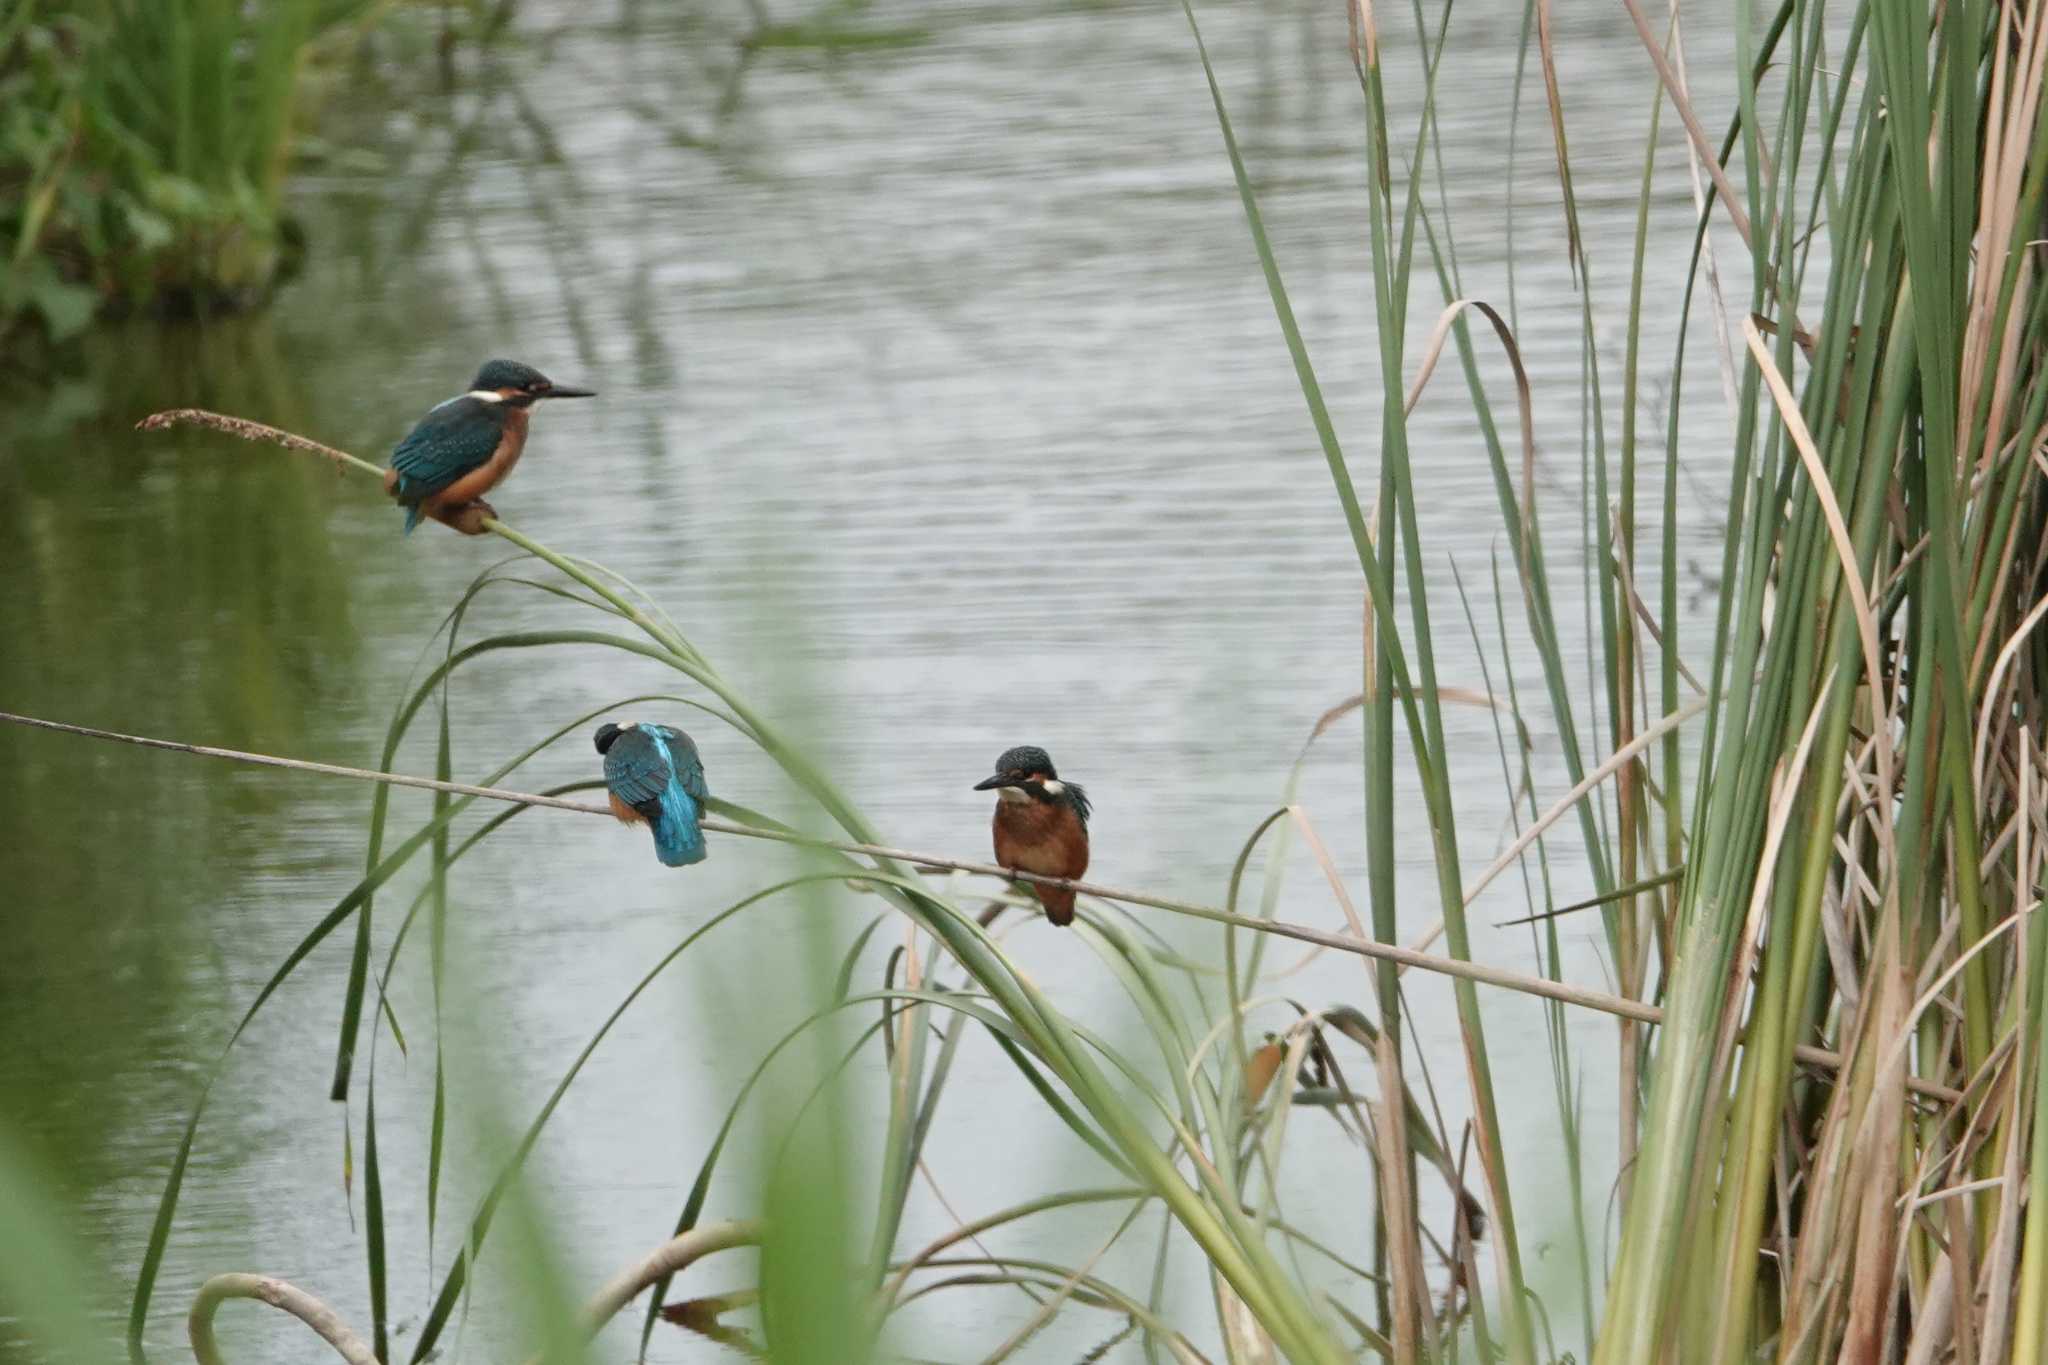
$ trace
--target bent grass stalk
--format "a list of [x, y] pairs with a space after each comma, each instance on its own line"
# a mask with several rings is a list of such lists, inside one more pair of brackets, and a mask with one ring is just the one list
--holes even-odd
[[[379, 1365], [381, 1359], [327, 1303], [297, 1285], [273, 1276], [234, 1272], [212, 1276], [200, 1287], [188, 1316], [188, 1332], [198, 1365], [227, 1365], [212, 1328], [220, 1306], [232, 1298], [263, 1301], [297, 1318], [329, 1344], [348, 1365]], [[763, 1231], [758, 1221], [711, 1224], [670, 1240], [624, 1268], [592, 1296], [581, 1312], [581, 1331], [592, 1335], [642, 1291], [683, 1271], [707, 1255], [736, 1247], [759, 1244]], [[529, 1365], [540, 1365], [541, 1357], [536, 1355]]]
[[188, 1333], [197, 1365], [226, 1365], [212, 1326], [219, 1307], [229, 1299], [252, 1299], [267, 1303], [297, 1318], [334, 1348], [347, 1365], [379, 1365], [379, 1358], [325, 1301], [288, 1282], [272, 1276], [232, 1272], [212, 1276], [201, 1286], [188, 1316]]

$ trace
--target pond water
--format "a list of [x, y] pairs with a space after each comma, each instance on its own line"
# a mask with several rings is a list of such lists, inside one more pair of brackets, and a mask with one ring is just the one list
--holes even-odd
[[[0, 708], [165, 737], [376, 767], [384, 731], [457, 595], [504, 547], [427, 528], [410, 538], [372, 490], [307, 459], [202, 433], [135, 434], [144, 412], [189, 403], [267, 420], [379, 459], [415, 417], [501, 353], [603, 394], [540, 412], [527, 459], [493, 501], [522, 530], [633, 577], [756, 704], [814, 741], [838, 782], [896, 845], [983, 857], [988, 801], [968, 789], [1010, 743], [1041, 742], [1095, 798], [1095, 876], [1214, 904], [1240, 841], [1275, 804], [1315, 718], [1360, 686], [1361, 575], [1260, 276], [1186, 21], [1171, 3], [824, 5], [859, 43], [743, 45], [747, 8], [533, 2], [493, 48], [458, 47], [451, 86], [402, 31], [323, 79], [328, 107], [294, 204], [311, 237], [308, 267], [264, 315], [205, 327], [110, 327], [0, 414]], [[0, 1104], [59, 1160], [88, 1242], [124, 1302], [186, 1114], [235, 1021], [294, 943], [361, 875], [367, 787], [0, 728], [0, 871], [8, 946], [0, 962]], [[1448, 211], [1466, 292], [1513, 308], [1537, 403], [1540, 501], [1559, 582], [1581, 574], [1581, 305], [1589, 300], [1612, 435], [1650, 69], [1621, 7], [1561, 7], [1557, 40], [1590, 278], [1574, 281], [1534, 54], [1520, 67], [1521, 4], [1460, 3], [1442, 80], [1443, 172], [1430, 211]], [[636, 831], [543, 812], [523, 817], [459, 867], [452, 893], [452, 1044], [489, 1057], [504, 1122], [522, 1123], [631, 983], [691, 927], [792, 866], [778, 848], [719, 840], [703, 868], [666, 872]], [[780, 908], [742, 917], [656, 985], [599, 1050], [535, 1155], [574, 1282], [592, 1285], [666, 1235], [728, 1103], [768, 1041], [815, 1003], [799, 963], [849, 941], [876, 903], [840, 897], [828, 922]], [[297, 1279], [368, 1329], [360, 1178], [363, 1067], [349, 1107], [326, 1099], [349, 952], [344, 932], [313, 954], [244, 1037], [207, 1111], [147, 1333], [154, 1354], [178, 1359], [191, 1291], [213, 1271], [257, 1268]], [[1274, 0], [1201, 12], [1283, 269], [1361, 489], [1375, 482], [1379, 403], [1360, 107], [1341, 6]], [[411, 1056], [381, 1038], [376, 1063], [396, 1321], [416, 1326], [481, 1188], [470, 1066], [450, 1088], [457, 1141], [432, 1247], [423, 1212], [432, 1034], [425, 943], [413, 943], [393, 985]], [[1417, 410], [1414, 443], [1443, 680], [1484, 689], [1452, 566], [1490, 643], [1501, 516], [1454, 365]], [[930, 1174], [963, 1216], [1106, 1175], [982, 1040], [967, 1044], [931, 1142]], [[1563, 1348], [1581, 1327], [1543, 1014], [1523, 999], [1487, 1001], [1527, 1252]], [[555, 649], [496, 654], [461, 674], [451, 725], [456, 774], [474, 779], [556, 724], [672, 680], [602, 652]], [[1691, 195], [1667, 112], [1651, 232], [1645, 459], [1658, 464]], [[1321, 1120], [1297, 1124], [1287, 1181], [1300, 1222], [1363, 1258], [1371, 1203], [1362, 1151]], [[1357, 720], [1324, 739], [1305, 769], [1302, 802], [1365, 904]], [[1031, 1315], [1021, 1294], [989, 1288], [933, 1295], [908, 1315], [917, 1355], [973, 1360]], [[1687, 559], [1716, 556], [1725, 423], [1704, 345], [1687, 392]], [[1505, 841], [1506, 806], [1492, 720], [1456, 707], [1447, 716], [1470, 870]], [[1077, 940], [1027, 922], [1007, 942], [1066, 1007], [1118, 1033], [1116, 981]], [[1613, 1028], [1575, 1020], [1597, 1255], [1614, 1159]], [[791, 798], [766, 761], [707, 720], [643, 706], [693, 727], [720, 795], [788, 814]], [[1468, 1104], [1448, 989], [1414, 982], [1415, 1029], [1454, 1132]], [[486, 1260], [477, 1301], [448, 1358], [512, 1358], [511, 1289]], [[229, 1309], [223, 1337], [240, 1360], [313, 1358], [281, 1316]], [[484, 597], [466, 635], [588, 620], [525, 589]], [[1406, 933], [1433, 922], [1435, 886], [1419, 805], [1401, 829]], [[1325, 957], [1275, 988], [1309, 1005], [1370, 1002], [1367, 972]], [[1115, 1215], [1083, 1209], [1002, 1244], [1078, 1260], [1100, 1243]], [[1420, 86], [1407, 7], [1385, 5], [1398, 137], [1410, 138]], [[1731, 36], [1715, 28], [1689, 40], [1709, 127], [1725, 118]], [[1073, 1359], [1114, 1330], [1111, 1317], [1075, 1312], [1029, 1346], [1029, 1359]], [[1312, 862], [1298, 858], [1281, 914], [1330, 928], [1342, 921]], [[521, 775], [528, 790], [595, 775], [580, 735]], [[1595, 921], [1565, 929], [1574, 980], [1607, 985]], [[1562, 792], [1556, 723], [1530, 714], [1541, 800]], [[1526, 929], [1480, 932], [1484, 960], [1533, 969]], [[1551, 844], [1558, 900], [1589, 885], [1573, 836]], [[1481, 925], [1527, 912], [1520, 883], [1505, 877], [1475, 907]], [[1103, 1263], [1143, 1292], [1151, 1230]], [[671, 1328], [654, 1338], [658, 1360], [729, 1358]], [[904, 1244], [952, 1222], [921, 1184]], [[1207, 961], [1217, 934], [1159, 915], [1160, 931]], [[1527, 701], [1539, 685], [1511, 597], [1511, 656]], [[1204, 1289], [1183, 1255], [1175, 1301], [1200, 1329]], [[1411, 354], [1442, 305], [1419, 271]], [[703, 1267], [692, 1293], [745, 1284], [739, 1263]], [[397, 766], [432, 772], [430, 715]], [[749, 1211], [743, 1177], [713, 1195], [713, 1217]], [[1513, 403], [1491, 340], [1480, 343], [1501, 413]], [[379, 903], [380, 952], [415, 883]], [[871, 943], [859, 979], [878, 983], [894, 932]], [[1566, 605], [1567, 657], [1586, 658], [1585, 620]], [[402, 834], [428, 807], [400, 798]]]

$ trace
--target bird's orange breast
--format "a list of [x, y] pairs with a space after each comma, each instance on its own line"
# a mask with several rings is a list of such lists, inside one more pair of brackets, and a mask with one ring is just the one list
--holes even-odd
[[615, 793], [608, 793], [610, 808], [615, 817], [625, 823], [631, 824], [644, 822], [644, 817]]
[[506, 477], [520, 459], [528, 432], [531, 412], [524, 408], [514, 408], [507, 412], [505, 425], [496, 448], [483, 464], [462, 476], [435, 495], [435, 501], [453, 506], [475, 500], [494, 487]]
[[1089, 859], [1088, 836], [1076, 813], [1066, 806], [1034, 801], [999, 801], [992, 824], [996, 861], [1003, 866], [1049, 876], [1076, 879], [1085, 874]]

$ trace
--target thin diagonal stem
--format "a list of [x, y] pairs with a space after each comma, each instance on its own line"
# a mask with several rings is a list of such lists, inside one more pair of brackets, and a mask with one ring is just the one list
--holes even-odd
[[[1218, 908], [1079, 880], [1052, 877], [991, 864], [869, 843], [818, 838], [791, 831], [707, 816], [701, 823], [707, 831], [843, 853], [936, 870], [996, 877], [1066, 889], [1100, 900], [1152, 908], [1306, 942], [1422, 970], [1551, 999], [1650, 1024], [1662, 1022], [1662, 1010], [1638, 1001], [1456, 958], [1448, 958], [1350, 934], [1340, 934], [1290, 922], [1239, 915]], [[609, 806], [496, 787], [474, 785], [155, 738], [0, 712], [0, 722], [72, 735], [242, 763], [463, 795], [611, 818]], [[1801, 1061], [1828, 1069], [1839, 1068], [1840, 1054], [1802, 1045], [1795, 1053]], [[1915, 1080], [1911, 1087], [1920, 1094], [1951, 1104], [1961, 1098], [1953, 1089]]]

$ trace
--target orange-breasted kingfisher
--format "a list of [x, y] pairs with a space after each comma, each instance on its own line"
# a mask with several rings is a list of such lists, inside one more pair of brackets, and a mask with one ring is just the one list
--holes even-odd
[[[975, 785], [976, 791], [995, 790], [999, 794], [993, 821], [994, 859], [1005, 868], [1072, 880], [1084, 876], [1089, 862], [1088, 822], [1092, 807], [1081, 785], [1060, 780], [1048, 752], [1032, 745], [1010, 748], [997, 759], [994, 774]], [[1076, 893], [1070, 889], [1031, 884], [1053, 925], [1066, 926], [1074, 919]]]
[[495, 358], [483, 364], [469, 390], [432, 408], [393, 450], [384, 482], [386, 491], [406, 508], [405, 534], [410, 534], [424, 514], [468, 534], [482, 534], [482, 518], [496, 514], [482, 496], [506, 477], [523, 453], [533, 404], [544, 399], [594, 397], [594, 391], [554, 383], [538, 371], [514, 361]]
[[670, 726], [641, 722], [623, 726], [606, 722], [595, 731], [595, 747], [601, 755], [611, 810], [621, 822], [649, 824], [658, 858], [665, 866], [676, 867], [702, 862], [708, 853], [700, 822], [709, 798], [704, 769], [693, 741], [683, 732]]

